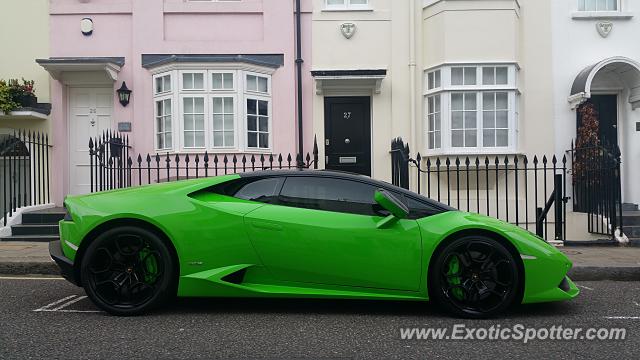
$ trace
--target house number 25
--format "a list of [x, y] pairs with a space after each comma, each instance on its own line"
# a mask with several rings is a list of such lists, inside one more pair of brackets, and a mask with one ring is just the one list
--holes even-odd
[[350, 112], [344, 112], [343, 118], [346, 119], [350, 119], [352, 114], [352, 112], [348, 111]]

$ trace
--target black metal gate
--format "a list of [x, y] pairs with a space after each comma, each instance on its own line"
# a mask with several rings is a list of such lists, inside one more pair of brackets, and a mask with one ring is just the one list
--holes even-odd
[[574, 212], [586, 213], [588, 218], [588, 229], [590, 233], [613, 236], [616, 229], [622, 230], [623, 226], [622, 221], [621, 181], [620, 167], [621, 160], [618, 146], [594, 146], [575, 148], [573, 144], [570, 151], [572, 162], [571, 172], [573, 187], [573, 206]]

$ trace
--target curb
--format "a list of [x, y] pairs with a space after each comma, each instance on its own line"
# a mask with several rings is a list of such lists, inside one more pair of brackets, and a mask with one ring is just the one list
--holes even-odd
[[[640, 266], [629, 266], [625, 267], [615, 266], [576, 266], [569, 270], [568, 275], [572, 280], [579, 281], [600, 281], [604, 280], [621, 281], [640, 281]], [[9, 275], [31, 275], [35, 274], [44, 275], [60, 275], [60, 271], [57, 265], [52, 261], [47, 262], [0, 262], [0, 274]]]

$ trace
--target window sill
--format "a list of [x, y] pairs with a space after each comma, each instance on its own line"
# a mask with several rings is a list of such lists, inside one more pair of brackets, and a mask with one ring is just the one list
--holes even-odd
[[495, 163], [493, 157], [500, 157], [510, 155], [521, 155], [521, 153], [511, 148], [497, 149], [498, 148], [484, 149], [472, 148], [474, 149], [456, 150], [452, 149], [442, 150], [425, 150], [422, 156], [423, 159], [429, 158], [446, 157], [461, 157], [461, 165], [464, 165], [463, 160], [464, 158], [469, 157], [470, 160], [474, 165], [476, 157], [480, 158], [481, 164], [485, 164], [483, 157], [490, 157], [490, 164]]
[[611, 12], [583, 11], [580, 11], [572, 13], [572, 19], [577, 20], [596, 20], [600, 19], [605, 20], [605, 19], [614, 20], [627, 20], [633, 18], [633, 14], [630, 12], [621, 12], [615, 11]]
[[368, 7], [370, 8], [337, 8], [333, 9], [331, 8], [327, 8], [320, 10], [323, 12], [373, 12], [374, 10], [375, 9]]

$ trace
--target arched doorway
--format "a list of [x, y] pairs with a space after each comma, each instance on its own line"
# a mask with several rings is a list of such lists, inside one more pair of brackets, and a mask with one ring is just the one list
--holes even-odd
[[573, 83], [569, 100], [572, 108], [576, 110], [576, 135], [583, 119], [578, 110], [586, 104], [595, 109], [599, 125], [597, 137], [600, 145], [607, 148], [612, 152], [619, 150], [621, 161], [621, 202], [636, 204], [640, 203], [640, 189], [637, 185], [640, 174], [640, 132], [640, 111], [634, 111], [640, 107], [640, 62], [624, 57], [613, 57], [601, 61], [582, 70], [576, 77]]

